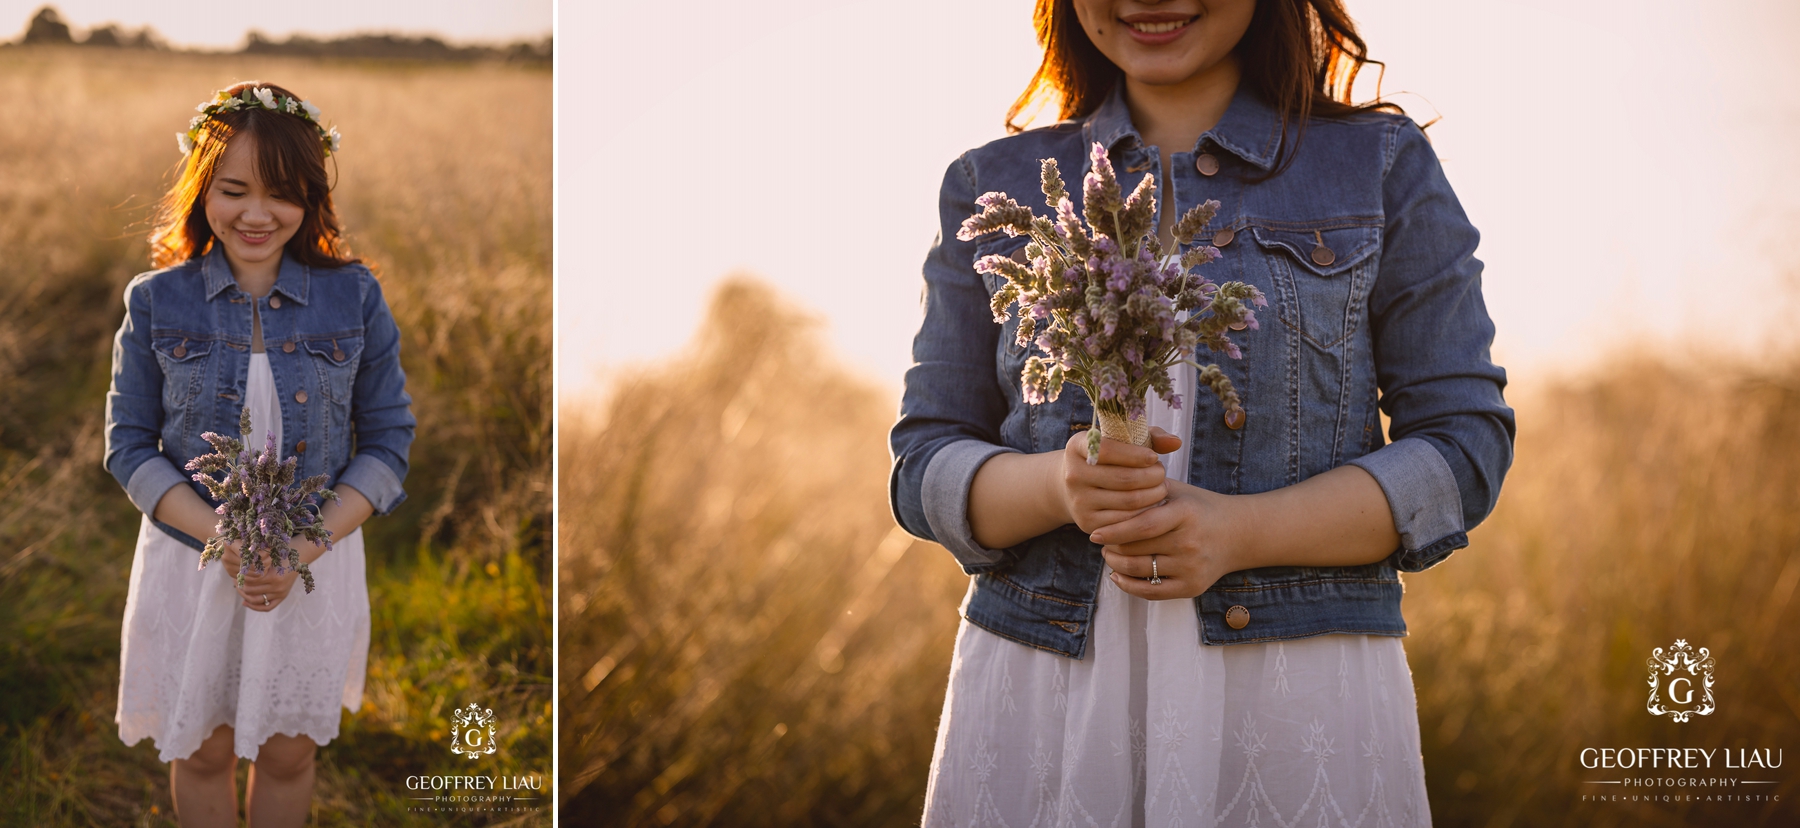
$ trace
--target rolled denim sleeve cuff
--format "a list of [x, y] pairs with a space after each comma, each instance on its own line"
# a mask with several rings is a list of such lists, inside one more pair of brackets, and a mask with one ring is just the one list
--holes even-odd
[[147, 516], [153, 516], [160, 499], [171, 489], [191, 479], [180, 472], [166, 456], [159, 454], [148, 458], [133, 471], [125, 488], [130, 501]]
[[1349, 461], [1374, 477], [1386, 495], [1402, 547], [1387, 559], [1400, 572], [1418, 572], [1439, 563], [1453, 551], [1467, 545], [1467, 534], [1463, 524], [1461, 494], [1453, 473], [1446, 460], [1432, 444], [1424, 439], [1411, 437], [1400, 439], [1369, 454]]
[[931, 456], [923, 476], [921, 491], [924, 512], [933, 535], [969, 571], [991, 566], [1003, 560], [1003, 552], [982, 547], [973, 537], [968, 518], [968, 499], [974, 477], [983, 463], [1001, 453], [1016, 453], [1017, 450], [979, 440], [962, 440], [944, 446]]
[[377, 515], [388, 515], [405, 497], [400, 478], [394, 471], [383, 462], [368, 454], [357, 454], [338, 478], [338, 482], [352, 487], [370, 501]]

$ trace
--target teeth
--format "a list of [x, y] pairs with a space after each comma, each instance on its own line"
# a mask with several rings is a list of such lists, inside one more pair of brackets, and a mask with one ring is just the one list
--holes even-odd
[[1129, 24], [1133, 29], [1141, 33], [1154, 34], [1170, 32], [1185, 26], [1189, 21], [1184, 20], [1156, 23], [1133, 23]]

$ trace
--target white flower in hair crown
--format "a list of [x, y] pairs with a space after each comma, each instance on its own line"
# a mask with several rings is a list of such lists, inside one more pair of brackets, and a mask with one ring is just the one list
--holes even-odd
[[179, 151], [185, 155], [191, 152], [196, 144], [204, 124], [219, 114], [253, 107], [296, 115], [310, 122], [319, 133], [322, 148], [327, 157], [338, 151], [341, 141], [341, 135], [335, 126], [328, 129], [320, 122], [320, 110], [309, 102], [286, 96], [278, 96], [267, 87], [247, 87], [235, 96], [221, 91], [209, 102], [200, 104], [196, 108], [200, 114], [191, 119], [187, 132], [177, 133]]

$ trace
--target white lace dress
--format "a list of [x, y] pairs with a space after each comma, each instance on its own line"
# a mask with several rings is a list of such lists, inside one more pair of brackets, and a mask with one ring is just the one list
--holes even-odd
[[[1190, 828], [1197, 826], [1424, 826], [1430, 824], [1411, 676], [1400, 637], [1333, 634], [1276, 643], [1201, 645], [1192, 600], [1148, 601], [1128, 595], [1103, 577], [1086, 657], [1078, 661], [1001, 638], [964, 620], [959, 630], [929, 778], [923, 826]], [[1177, 434], [1192, 434], [1190, 408], [1174, 413], [1152, 396], [1151, 423]], [[1184, 400], [1194, 400], [1194, 370], [1174, 377]], [[1167, 467], [1186, 473], [1186, 447], [1165, 459]]]
[[[267, 613], [246, 609], [221, 561], [197, 570], [199, 554], [144, 519], [138, 536], [123, 624], [117, 721], [121, 738], [128, 746], [152, 737], [162, 761], [188, 758], [221, 723], [234, 727], [236, 755], [255, 761], [260, 745], [273, 734], [304, 735], [323, 745], [339, 733], [340, 707], [354, 712], [361, 704], [370, 632], [363, 538], [359, 529], [336, 541], [331, 550], [309, 565], [317, 585], [309, 595], [298, 580], [286, 600]], [[279, 401], [266, 354], [252, 354], [246, 389], [255, 429], [250, 446], [261, 448], [271, 427], [280, 445]]]

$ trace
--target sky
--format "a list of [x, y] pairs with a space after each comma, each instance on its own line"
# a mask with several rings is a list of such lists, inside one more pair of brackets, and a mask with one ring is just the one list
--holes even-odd
[[[692, 337], [710, 287], [730, 271], [755, 273], [825, 320], [833, 353], [852, 367], [897, 392], [919, 320], [920, 264], [937, 231], [935, 198], [945, 168], [960, 152], [1001, 136], [1002, 115], [1038, 63], [1027, 0], [919, 0], [903, 6], [859, 0], [774, 0], [753, 4], [692, 0], [673, 10], [659, 5], [564, 4], [559, 23], [558, 385], [565, 397], [599, 389], [621, 369], [672, 355]], [[1421, 120], [1442, 117], [1428, 132], [1459, 198], [1482, 235], [1483, 293], [1498, 330], [1493, 354], [1515, 385], [1582, 369], [1612, 346], [1649, 341], [1698, 358], [1761, 353], [1800, 309], [1800, 274], [1786, 230], [1800, 218], [1800, 157], [1789, 150], [1800, 121], [1800, 73], [1783, 50], [1800, 31], [1800, 5], [1779, 0], [1528, 2], [1346, 0], [1374, 55], [1389, 64], [1382, 89]]]
[[[488, 3], [481, 0], [442, 0], [403, 2], [376, 0], [307, 0], [303, 2], [272, 2], [265, 0], [57, 0], [50, 2], [81, 37], [86, 28], [113, 22], [132, 30], [149, 24], [176, 48], [230, 49], [242, 46], [247, 32], [254, 29], [281, 40], [294, 33], [329, 36], [360, 32], [385, 32], [437, 36], [453, 43], [502, 42], [542, 38], [553, 30], [552, 0], [512, 0]], [[17, 40], [45, 0], [0, 0], [0, 39]]]

